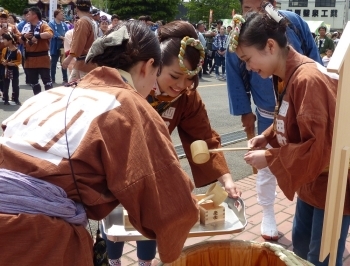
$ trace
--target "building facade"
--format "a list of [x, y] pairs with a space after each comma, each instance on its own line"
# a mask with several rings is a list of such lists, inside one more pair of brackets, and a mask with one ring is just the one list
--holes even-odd
[[[75, 3], [74, 5], [75, 0], [57, 0], [57, 7], [58, 9], [62, 9], [64, 11], [65, 19], [70, 21], [73, 19], [74, 13]], [[50, 0], [28, 0], [28, 4], [36, 6], [40, 8], [42, 12], [44, 20], [45, 19], [49, 18], [49, 14]]]
[[300, 16], [306, 21], [323, 22], [327, 25], [331, 25], [329, 30], [342, 30], [350, 17], [349, 12], [349, 0], [278, 0], [278, 6], [283, 10], [288, 10], [294, 12]]

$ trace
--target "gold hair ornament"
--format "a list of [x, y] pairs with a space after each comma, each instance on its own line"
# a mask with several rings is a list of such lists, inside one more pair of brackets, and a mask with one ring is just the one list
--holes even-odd
[[229, 52], [230, 52], [234, 53], [236, 50], [238, 45], [238, 41], [241, 28], [243, 23], [245, 23], [245, 19], [240, 15], [237, 14], [233, 16], [232, 23], [232, 31], [230, 32], [229, 47]]
[[[193, 76], [198, 74], [202, 68], [202, 65], [204, 61], [205, 55], [204, 49], [202, 45], [199, 40], [197, 40], [188, 36], [186, 36], [181, 40], [181, 44], [179, 54], [178, 56], [179, 62], [180, 67], [183, 72], [190, 76]], [[188, 70], [186, 66], [184, 64], [184, 58], [186, 46], [191, 46], [199, 50], [200, 54], [200, 59], [198, 64], [195, 70]]]

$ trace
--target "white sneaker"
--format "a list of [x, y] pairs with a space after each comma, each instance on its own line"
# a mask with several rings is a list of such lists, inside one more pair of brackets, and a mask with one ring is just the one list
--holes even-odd
[[266, 240], [278, 240], [279, 237], [275, 218], [274, 210], [274, 206], [272, 205], [268, 205], [266, 206], [262, 206], [263, 208], [263, 218], [261, 224], [261, 236]]

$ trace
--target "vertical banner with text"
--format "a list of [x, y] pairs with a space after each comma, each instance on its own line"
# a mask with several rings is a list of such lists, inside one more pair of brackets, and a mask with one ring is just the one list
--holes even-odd
[[49, 9], [49, 21], [52, 21], [54, 17], [54, 12], [57, 8], [57, 0], [50, 0]]
[[212, 28], [211, 27], [212, 19], [213, 11], [214, 10], [210, 9], [209, 18], [209, 24], [208, 29]]

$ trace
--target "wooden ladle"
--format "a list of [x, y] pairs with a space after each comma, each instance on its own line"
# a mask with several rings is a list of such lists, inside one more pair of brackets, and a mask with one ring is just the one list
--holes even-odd
[[192, 156], [193, 161], [197, 164], [203, 164], [207, 162], [210, 158], [210, 152], [233, 151], [239, 151], [250, 150], [252, 149], [248, 147], [230, 148], [225, 148], [211, 149], [209, 150], [206, 142], [202, 140], [198, 140], [193, 142], [190, 146], [190, 148]]

